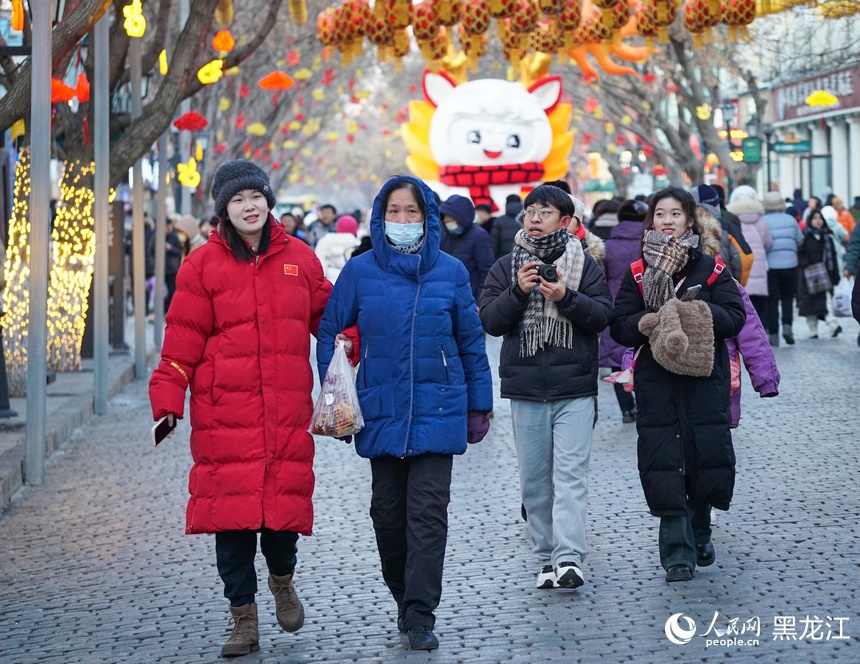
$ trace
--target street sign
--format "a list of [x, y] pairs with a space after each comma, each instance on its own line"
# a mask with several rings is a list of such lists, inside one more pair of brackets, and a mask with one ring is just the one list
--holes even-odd
[[771, 147], [773, 151], [779, 154], [790, 154], [811, 153], [811, 141], [807, 140], [800, 140], [798, 141], [777, 141], [772, 144]]
[[743, 161], [749, 163], [760, 163], [762, 159], [761, 151], [762, 141], [756, 137], [748, 137], [742, 140]]

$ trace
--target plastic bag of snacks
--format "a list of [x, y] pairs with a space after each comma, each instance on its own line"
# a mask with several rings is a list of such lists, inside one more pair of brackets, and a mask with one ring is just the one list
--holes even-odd
[[323, 382], [321, 391], [315, 406], [310, 432], [314, 434], [338, 437], [357, 434], [364, 426], [364, 422], [355, 385], [355, 372], [341, 343], [336, 348]]

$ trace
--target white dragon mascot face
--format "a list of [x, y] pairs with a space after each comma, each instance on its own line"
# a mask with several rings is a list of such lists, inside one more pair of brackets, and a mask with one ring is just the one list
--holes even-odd
[[561, 99], [561, 80], [557, 77], [543, 78], [528, 90], [518, 83], [494, 79], [482, 79], [458, 85], [447, 75], [425, 72], [423, 84], [426, 99], [436, 107], [430, 124], [429, 143], [433, 159], [439, 167], [439, 181], [445, 194], [459, 193], [471, 197], [475, 204], [488, 203], [495, 209], [503, 208], [506, 196], [538, 183], [546, 177], [543, 164], [553, 147], [554, 135], [548, 116]]

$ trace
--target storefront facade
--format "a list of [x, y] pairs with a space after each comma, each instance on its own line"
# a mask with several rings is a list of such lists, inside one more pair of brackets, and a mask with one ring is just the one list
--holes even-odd
[[[850, 206], [854, 196], [860, 196], [860, 62], [824, 73], [785, 82], [773, 88], [769, 112], [771, 129], [769, 154], [772, 182], [777, 182], [782, 193], [789, 196], [795, 188], [801, 188], [804, 198], [813, 195], [822, 196], [828, 189]], [[819, 91], [825, 93], [822, 105], [809, 105], [806, 100]], [[762, 181], [766, 181], [766, 170], [763, 168]]]

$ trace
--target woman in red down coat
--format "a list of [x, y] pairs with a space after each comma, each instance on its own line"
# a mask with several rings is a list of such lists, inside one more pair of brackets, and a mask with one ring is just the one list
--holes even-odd
[[275, 596], [277, 621], [286, 631], [296, 631], [303, 625], [304, 613], [292, 583], [298, 535], [311, 535], [314, 442], [307, 430], [312, 414], [313, 373], [310, 364], [310, 333], [315, 335], [332, 287], [311, 247], [287, 235], [269, 212], [276, 202], [267, 175], [251, 162], [239, 160], [223, 164], [214, 175], [212, 194], [220, 223], [209, 242], [189, 255], [178, 272], [176, 293], [169, 315], [160, 362], [150, 381], [150, 396], [154, 418], [183, 418], [186, 387], [191, 389], [191, 450], [194, 462], [190, 473], [186, 533], [215, 533], [217, 565], [235, 622], [234, 631], [222, 650], [222, 656], [244, 655], [260, 648], [255, 597], [257, 588], [255, 566], [257, 535], [269, 569], [269, 586]]

